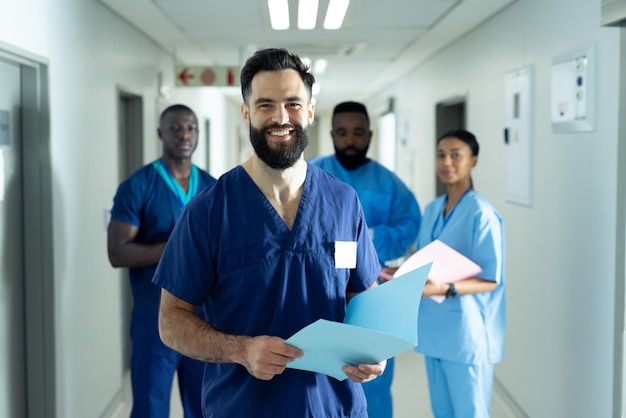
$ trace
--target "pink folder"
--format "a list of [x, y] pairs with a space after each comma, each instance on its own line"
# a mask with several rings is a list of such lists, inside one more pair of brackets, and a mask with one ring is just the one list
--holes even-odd
[[[394, 274], [394, 278], [400, 276], [406, 272], [431, 262], [433, 263], [428, 276], [431, 280], [448, 283], [473, 277], [482, 271], [481, 267], [466, 257], [439, 240], [435, 240], [419, 250], [406, 260], [398, 269]], [[430, 296], [434, 300], [440, 303], [446, 298], [442, 295]]]

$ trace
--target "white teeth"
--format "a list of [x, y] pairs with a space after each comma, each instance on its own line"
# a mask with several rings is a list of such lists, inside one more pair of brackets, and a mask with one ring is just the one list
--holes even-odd
[[271, 131], [270, 133], [275, 136], [284, 136], [289, 134], [289, 130], [283, 130], [281, 131]]

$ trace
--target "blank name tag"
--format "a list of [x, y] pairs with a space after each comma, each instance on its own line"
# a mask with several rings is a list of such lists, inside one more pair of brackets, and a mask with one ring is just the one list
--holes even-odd
[[356, 242], [340, 241], [335, 241], [335, 268], [356, 268], [356, 262], [357, 244]]

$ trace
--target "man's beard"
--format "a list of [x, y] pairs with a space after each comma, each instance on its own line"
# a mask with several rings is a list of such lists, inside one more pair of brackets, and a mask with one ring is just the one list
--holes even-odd
[[[340, 150], [335, 147], [335, 154], [337, 159], [344, 168], [348, 170], [353, 170], [359, 167], [364, 164], [367, 160], [366, 155], [368, 151], [368, 147], [361, 149], [353, 147], [348, 147]], [[347, 148], [356, 152], [354, 153], [346, 153]]]
[[[256, 129], [250, 122], [250, 140], [254, 150], [258, 157], [266, 164], [273, 169], [284, 169], [292, 167], [300, 157], [307, 145], [309, 140], [308, 134], [309, 130], [308, 126], [303, 128], [292, 125], [281, 125], [275, 124], [267, 126], [261, 129]], [[295, 141], [289, 141], [276, 144], [277, 149], [271, 149], [265, 135], [268, 130], [282, 129], [283, 128], [294, 129], [296, 134]]]

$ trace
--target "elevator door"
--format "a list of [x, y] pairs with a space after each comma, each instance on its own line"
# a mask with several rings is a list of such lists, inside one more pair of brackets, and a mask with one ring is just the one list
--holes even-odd
[[22, 177], [22, 152], [20, 126], [20, 111], [21, 107], [20, 90], [20, 70], [19, 66], [0, 59], [0, 371], [0, 417], [27, 417], [26, 408], [25, 356], [24, 283], [23, 190]]

